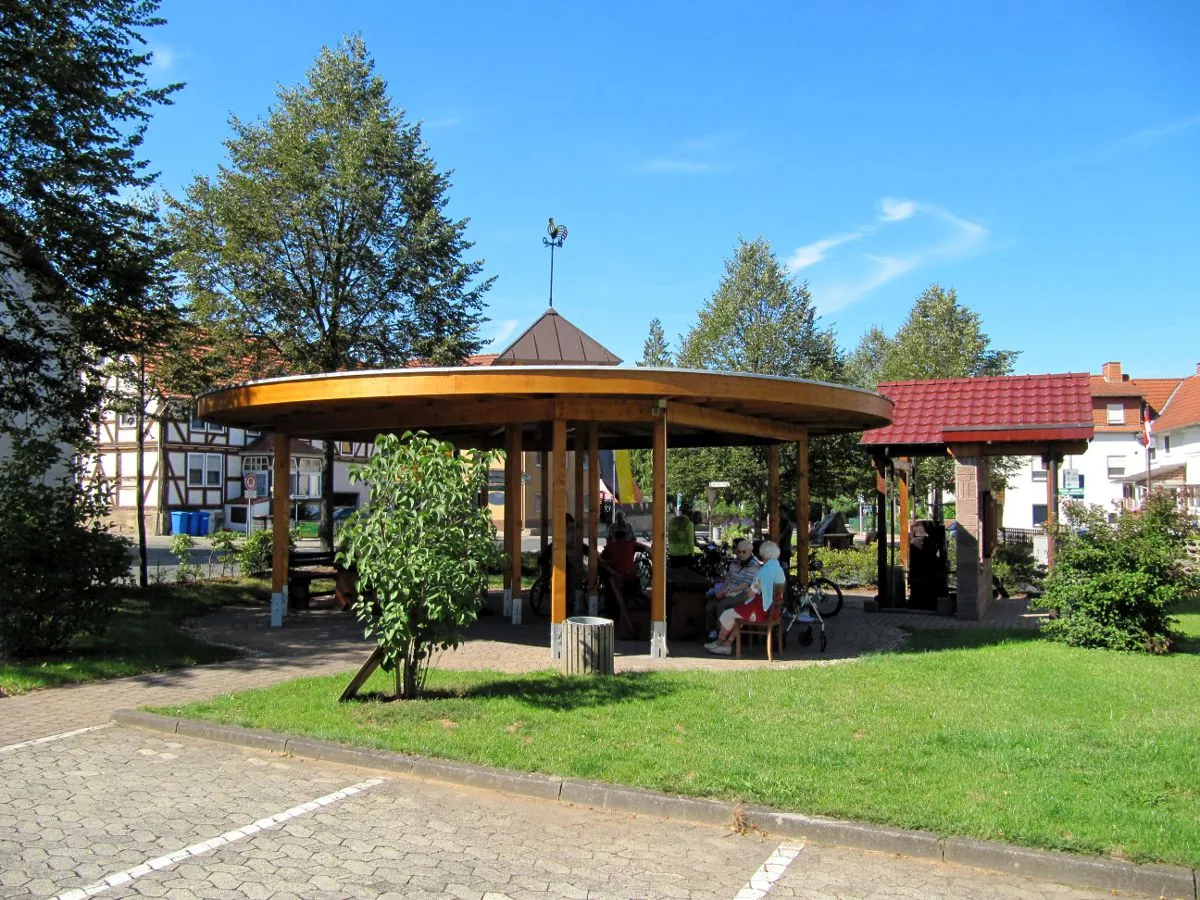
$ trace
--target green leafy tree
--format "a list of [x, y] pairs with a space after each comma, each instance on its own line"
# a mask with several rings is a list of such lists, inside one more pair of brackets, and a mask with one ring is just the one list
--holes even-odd
[[[0, 427], [11, 427], [15, 415], [38, 421], [42, 435], [52, 426], [54, 437], [74, 446], [87, 437], [101, 393], [101, 380], [95, 376], [94, 360], [125, 348], [124, 311], [145, 307], [147, 287], [165, 250], [155, 229], [155, 211], [137, 198], [155, 179], [138, 153], [153, 109], [167, 103], [178, 85], [149, 88], [144, 73], [151, 59], [141, 32], [162, 23], [153, 0], [0, 0], [0, 237], [9, 255], [1, 266], [21, 272], [23, 279], [0, 278], [0, 404]], [[80, 372], [80, 378], [63, 377], [63, 372]]]
[[412, 699], [421, 693], [432, 650], [458, 646], [465, 628], [476, 618], [489, 569], [498, 553], [495, 528], [488, 507], [478, 505], [479, 492], [486, 489], [489, 469], [498, 453], [455, 454], [453, 446], [421, 433], [407, 433], [402, 437], [380, 435], [369, 463], [351, 468], [351, 480], [370, 484], [370, 501], [341, 526], [339, 560], [358, 571], [358, 594], [354, 610], [368, 633], [377, 639], [383, 670], [396, 672], [397, 696]]
[[[741, 238], [716, 290], [699, 312], [696, 323], [683, 339], [676, 362], [683, 367], [729, 372], [745, 372], [829, 381], [842, 381], [845, 368], [832, 330], [820, 325], [807, 284], [791, 278], [766, 241], [760, 237], [751, 242]], [[671, 451], [669, 474], [671, 491], [695, 498], [703, 496], [706, 484], [713, 479], [730, 481], [729, 499], [749, 504], [758, 519], [766, 515], [767, 453], [761, 446]], [[836, 473], [848, 465], [863, 468], [866, 459], [858, 450], [849, 455], [829, 450], [836, 444], [825, 438], [813, 438], [811, 446], [812, 488], [814, 499], [826, 492], [830, 499], [842, 491], [831, 485], [844, 479]], [[782, 497], [794, 496], [794, 465], [785, 461], [795, 453], [783, 452]]]
[[[352, 36], [335, 49], [323, 48], [302, 86], [280, 89], [277, 104], [261, 122], [231, 121], [235, 135], [225, 143], [229, 159], [214, 178], [197, 177], [182, 200], [170, 200], [172, 230], [182, 249], [177, 256], [194, 320], [203, 326], [204, 340], [232, 359], [254, 359], [259, 372], [283, 369], [298, 374], [404, 364], [418, 358], [442, 365], [457, 364], [479, 349], [484, 295], [492, 279], [478, 280], [483, 262], [462, 259], [472, 244], [464, 238], [468, 220], [453, 221], [445, 215], [450, 176], [437, 170], [417, 124], [410, 124], [391, 100], [362, 39]], [[326, 442], [320, 534], [326, 549], [332, 548], [333, 442]]]
[[1111, 525], [1100, 507], [1069, 503], [1064, 513], [1065, 527], [1059, 530], [1055, 566], [1040, 604], [1059, 613], [1042, 627], [1047, 637], [1076, 646], [1166, 654], [1178, 636], [1172, 627], [1177, 623], [1169, 614], [1173, 606], [1200, 590], [1200, 580], [1187, 567], [1187, 541], [1195, 535], [1194, 525], [1178, 509], [1175, 498], [1165, 491], [1150, 495], [1142, 511], [1124, 513]]
[[108, 584], [128, 568], [127, 546], [93, 524], [107, 511], [108, 493], [82, 484], [82, 471], [64, 457], [90, 451], [106, 381], [98, 361], [124, 353], [139, 340], [138, 320], [159, 302], [155, 289], [167, 251], [152, 208], [142, 197], [155, 178], [138, 152], [152, 114], [179, 86], [149, 88], [145, 75], [150, 59], [142, 32], [160, 24], [156, 0], [0, 0], [0, 322], [0, 478], [5, 496], [0, 512], [4, 583], [0, 585], [0, 648], [24, 655], [64, 646], [75, 634], [100, 631], [114, 607]]
[[[979, 314], [960, 303], [954, 288], [947, 290], [934, 283], [917, 298], [904, 324], [890, 342], [884, 342], [877, 329], [872, 329], [860, 344], [860, 350], [879, 353], [882, 360], [876, 371], [880, 381], [1008, 375], [1019, 351], [993, 349]], [[914, 496], [925, 497], [931, 489], [938, 491], [950, 489], [955, 465], [949, 457], [916, 459], [911, 485]], [[1015, 466], [1013, 462], [998, 460], [993, 465], [993, 482], [998, 488]]]

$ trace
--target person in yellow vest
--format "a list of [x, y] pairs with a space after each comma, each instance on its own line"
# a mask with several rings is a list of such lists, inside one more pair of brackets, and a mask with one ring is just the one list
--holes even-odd
[[685, 501], [675, 516], [667, 523], [667, 542], [668, 568], [691, 567], [694, 561], [695, 539], [695, 527], [690, 515], [690, 505]]

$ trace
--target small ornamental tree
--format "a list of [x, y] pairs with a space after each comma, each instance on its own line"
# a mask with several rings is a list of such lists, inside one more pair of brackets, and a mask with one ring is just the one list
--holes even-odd
[[403, 437], [382, 434], [375, 443], [375, 453], [366, 465], [351, 467], [350, 479], [370, 484], [370, 502], [347, 520], [340, 531], [339, 561], [357, 571], [358, 596], [354, 609], [367, 634], [377, 639], [379, 663], [385, 671], [396, 671], [396, 696], [407, 700], [420, 695], [432, 650], [458, 646], [465, 628], [476, 618], [491, 561], [498, 552], [495, 529], [488, 508], [479, 503], [495, 453], [457, 454], [453, 446], [424, 434], [407, 432]]
[[1140, 512], [1122, 514], [1115, 523], [1108, 524], [1100, 508], [1071, 503], [1065, 513], [1066, 527], [1060, 532], [1056, 563], [1041, 605], [1059, 613], [1042, 629], [1048, 637], [1076, 646], [1167, 654], [1176, 635], [1168, 610], [1198, 589], [1197, 577], [1185, 569], [1187, 540], [1195, 529], [1168, 493], [1152, 494]]

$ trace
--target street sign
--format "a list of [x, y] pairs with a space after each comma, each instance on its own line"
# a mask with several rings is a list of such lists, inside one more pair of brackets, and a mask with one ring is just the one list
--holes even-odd
[[248, 492], [256, 491], [257, 486], [257, 476], [252, 473], [246, 473], [243, 477], [244, 486]]
[[1063, 489], [1072, 491], [1081, 490], [1081, 482], [1079, 470], [1069, 469], [1064, 469], [1062, 474], [1063, 480]]
[[1084, 492], [1082, 488], [1065, 488], [1060, 491], [1060, 497], [1072, 499], [1082, 499], [1084, 496]]

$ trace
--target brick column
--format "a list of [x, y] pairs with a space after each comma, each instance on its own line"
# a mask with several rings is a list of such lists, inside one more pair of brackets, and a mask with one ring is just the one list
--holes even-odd
[[984, 508], [990, 499], [988, 461], [984, 456], [969, 456], [960, 450], [955, 453], [955, 490], [957, 533], [956, 544], [957, 618], [980, 621], [986, 614], [992, 595], [991, 559], [984, 556], [985, 539], [984, 534], [988, 518]]

